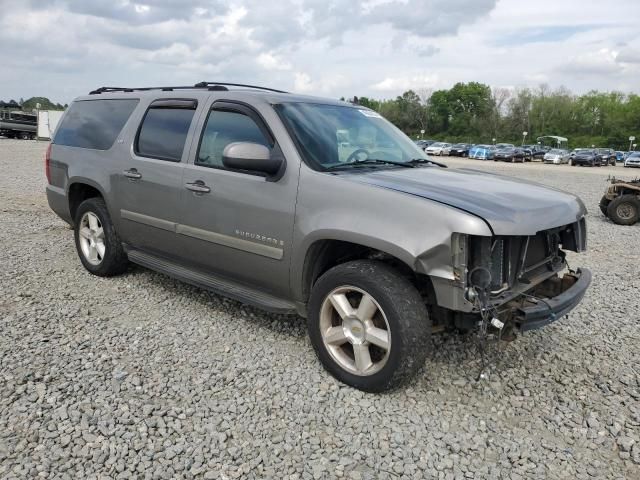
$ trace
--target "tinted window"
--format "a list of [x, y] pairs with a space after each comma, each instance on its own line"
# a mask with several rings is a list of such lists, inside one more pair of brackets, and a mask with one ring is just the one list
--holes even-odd
[[270, 143], [266, 138], [256, 123], [248, 116], [238, 112], [212, 110], [209, 114], [196, 161], [197, 164], [212, 167], [223, 168], [222, 155], [224, 149], [229, 143], [238, 142], [248, 142], [255, 143], [270, 147]]
[[117, 100], [116, 99], [104, 100], [78, 101], [72, 104], [63, 119], [54, 138], [53, 143], [61, 145], [102, 150], [107, 150], [112, 146], [120, 132], [138, 103], [138, 99]]
[[180, 108], [150, 108], [144, 118], [138, 136], [135, 150], [138, 155], [172, 161], [181, 161], [187, 135], [195, 110]]

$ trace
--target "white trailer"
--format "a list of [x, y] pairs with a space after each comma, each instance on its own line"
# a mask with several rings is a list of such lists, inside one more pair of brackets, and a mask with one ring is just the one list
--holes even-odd
[[39, 110], [38, 114], [37, 135], [38, 139], [45, 140], [50, 140], [60, 119], [65, 111], [53, 110]]

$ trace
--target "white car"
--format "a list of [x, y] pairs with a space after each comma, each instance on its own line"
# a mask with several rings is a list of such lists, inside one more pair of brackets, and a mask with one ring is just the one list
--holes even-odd
[[632, 153], [628, 155], [624, 162], [624, 167], [634, 167], [639, 168], [640, 166], [640, 152], [632, 152]]
[[450, 149], [451, 145], [450, 143], [442, 142], [437, 142], [427, 147], [425, 151], [429, 155], [434, 155], [441, 156], [449, 153], [447, 149]]
[[552, 149], [544, 155], [543, 160], [544, 163], [556, 164], [560, 164], [569, 163], [570, 154], [567, 150], [561, 149]]

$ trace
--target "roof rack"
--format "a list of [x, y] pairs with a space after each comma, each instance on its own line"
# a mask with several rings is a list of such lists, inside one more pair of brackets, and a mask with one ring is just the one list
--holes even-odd
[[123, 92], [146, 91], [156, 90], [169, 91], [191, 89], [206, 89], [210, 91], [224, 91], [228, 90], [227, 86], [242, 87], [255, 89], [279, 93], [289, 93], [281, 90], [246, 84], [219, 82], [207, 82], [203, 81], [191, 86], [176, 86], [154, 87], [143, 87], [139, 88], [125, 87], [101, 87], [88, 93], [91, 95], [113, 92]]

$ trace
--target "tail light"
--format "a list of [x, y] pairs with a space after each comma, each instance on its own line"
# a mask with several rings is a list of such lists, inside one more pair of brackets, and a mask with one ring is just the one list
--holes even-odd
[[51, 152], [52, 144], [50, 143], [47, 148], [45, 155], [45, 170], [47, 181], [50, 185], [51, 183], [51, 168], [50, 164], [51, 156]]

